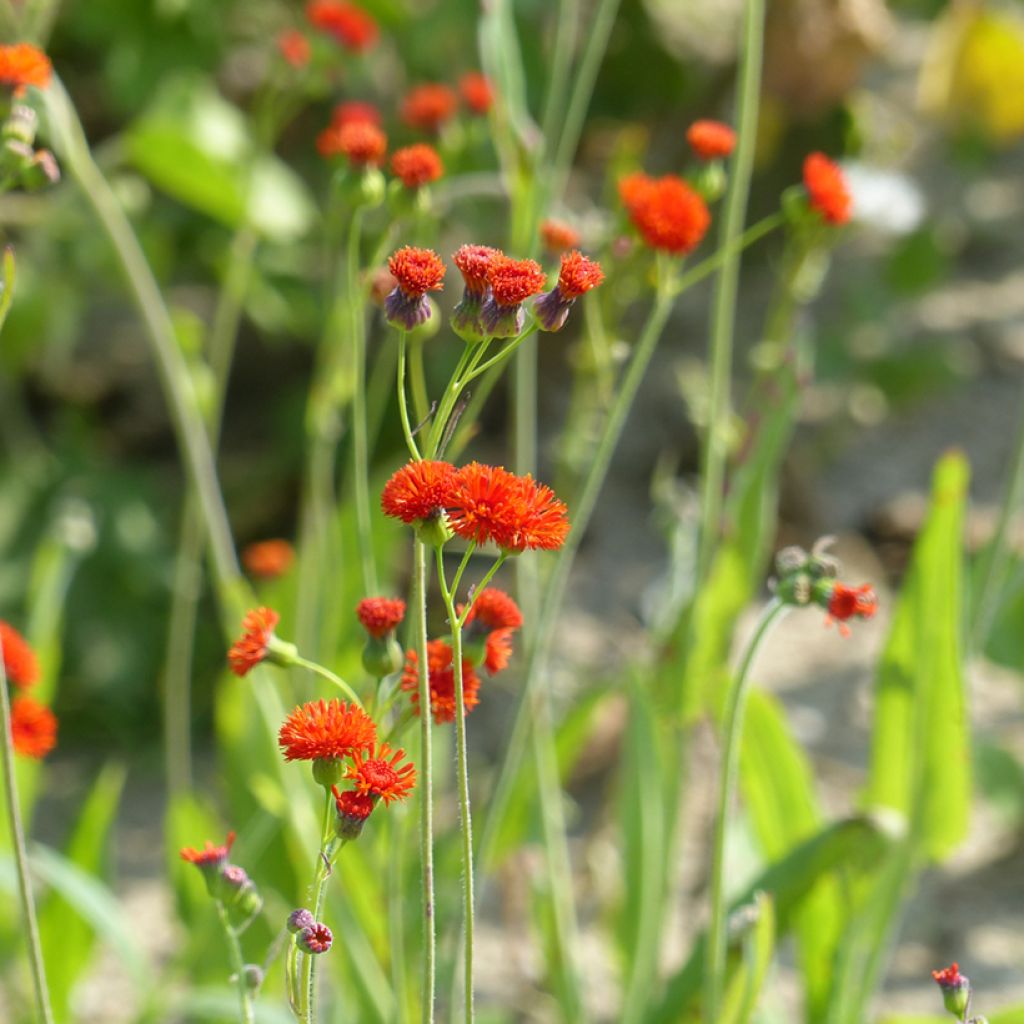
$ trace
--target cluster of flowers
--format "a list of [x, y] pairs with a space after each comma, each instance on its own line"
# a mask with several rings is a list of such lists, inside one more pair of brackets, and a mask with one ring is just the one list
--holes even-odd
[[[545, 293], [546, 276], [540, 265], [532, 259], [515, 259], [494, 248], [473, 244], [461, 246], [452, 258], [464, 281], [464, 292], [452, 315], [451, 328], [465, 341], [473, 343], [495, 338], [511, 338], [522, 334], [526, 325], [525, 300], [536, 296], [532, 309], [538, 329], [556, 332], [563, 326], [576, 299], [603, 282], [604, 274], [599, 263], [574, 250], [563, 254], [556, 285]], [[426, 293], [442, 289], [446, 268], [440, 257], [431, 250], [406, 246], [389, 257], [388, 268], [397, 284], [385, 300], [385, 315], [389, 322], [401, 329], [410, 330], [426, 321], [432, 315]]]
[[11, 726], [14, 748], [17, 754], [38, 759], [43, 757], [55, 747], [57, 734], [57, 719], [49, 708], [24, 693], [38, 682], [40, 672], [37, 659], [29, 644], [15, 628], [0, 619], [0, 644], [5, 675], [9, 683], [22, 692], [11, 701]]
[[[35, 149], [37, 126], [37, 115], [31, 107], [15, 102], [9, 108], [0, 130], [0, 191], [18, 187], [33, 191], [53, 184], [60, 180], [59, 168], [52, 153], [45, 149]], [[15, 99], [23, 98], [29, 86], [41, 89], [48, 87], [52, 74], [51, 63], [44, 53], [27, 42], [10, 45], [0, 45], [0, 85], [9, 89]]]

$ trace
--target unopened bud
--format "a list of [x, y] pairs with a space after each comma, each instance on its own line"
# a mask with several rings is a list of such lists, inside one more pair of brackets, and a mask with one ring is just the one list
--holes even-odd
[[312, 772], [314, 780], [317, 784], [327, 789], [339, 783], [344, 776], [344, 766], [339, 758], [315, 758], [312, 763]]
[[404, 663], [404, 652], [392, 633], [384, 637], [369, 637], [362, 653], [363, 666], [371, 676], [380, 679], [399, 671]]
[[321, 923], [316, 923], [304, 929], [297, 937], [298, 942], [309, 954], [322, 954], [329, 950], [333, 941], [333, 936], [330, 928]]
[[264, 978], [264, 973], [262, 968], [258, 965], [249, 963], [244, 966], [242, 974], [246, 987], [252, 991], [258, 990], [262, 985]]
[[15, 104], [11, 109], [10, 117], [3, 125], [1, 135], [5, 140], [10, 139], [18, 141], [30, 146], [34, 143], [37, 127], [37, 116], [33, 108], [20, 104]]
[[315, 924], [315, 919], [310, 911], [305, 908], [299, 908], [291, 912], [287, 920], [287, 927], [290, 932], [294, 933], [298, 933]]
[[932, 976], [941, 989], [945, 1009], [951, 1014], [960, 1019], [966, 1014], [970, 1000], [970, 983], [968, 978], [960, 973], [957, 962], [953, 962], [950, 966], [941, 970], [932, 971]]

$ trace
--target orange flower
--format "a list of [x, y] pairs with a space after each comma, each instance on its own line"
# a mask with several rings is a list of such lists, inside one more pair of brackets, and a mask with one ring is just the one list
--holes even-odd
[[488, 286], [488, 274], [493, 258], [504, 255], [501, 250], [482, 245], [468, 244], [460, 247], [453, 256], [453, 261], [463, 277], [467, 291], [477, 294], [483, 294]]
[[509, 595], [497, 588], [491, 587], [485, 589], [475, 597], [466, 621], [465, 637], [468, 645], [484, 633], [484, 667], [493, 675], [507, 668], [512, 652], [512, 634], [522, 626], [523, 618], [519, 607]]
[[27, 42], [8, 45], [0, 45], [0, 84], [13, 87], [15, 96], [21, 97], [29, 85], [42, 89], [48, 85], [52, 74], [52, 66], [50, 61], [42, 51]]
[[328, 702], [321, 700], [314, 702], [308, 702], [292, 711], [280, 728], [278, 740], [286, 761], [305, 760], [328, 760], [352, 755], [371, 746], [377, 739], [376, 724], [359, 706], [335, 699]]
[[463, 75], [459, 83], [459, 90], [466, 105], [474, 114], [485, 115], [489, 112], [494, 98], [493, 89], [488, 79], [481, 72], [471, 71]]
[[245, 675], [265, 659], [274, 636], [274, 628], [279, 621], [279, 615], [271, 609], [263, 607], [247, 611], [243, 619], [243, 634], [230, 649], [228, 654], [231, 670], [240, 677]]
[[201, 851], [190, 847], [181, 848], [180, 853], [181, 858], [187, 862], [203, 868], [214, 867], [218, 868], [226, 862], [236, 837], [235, 831], [230, 831], [227, 835], [225, 844], [221, 846], [215, 846], [207, 839], [204, 847]]
[[403, 620], [406, 607], [404, 600], [379, 597], [361, 599], [356, 609], [357, 617], [370, 636], [381, 639], [394, 630]]
[[811, 206], [820, 213], [826, 222], [835, 225], [842, 225], [850, 220], [852, 209], [852, 198], [841, 170], [838, 165], [820, 152], [813, 152], [806, 157], [803, 167], [803, 178]]
[[362, 101], [346, 101], [335, 105], [331, 118], [331, 124], [338, 127], [355, 122], [363, 122], [379, 126], [382, 120], [380, 112], [373, 104]]
[[668, 175], [654, 181], [639, 175], [632, 175], [620, 182], [620, 193], [631, 219], [648, 246], [677, 255], [685, 255], [694, 249], [702, 239], [710, 223], [710, 214], [701, 196], [677, 176]]
[[270, 579], [282, 576], [290, 569], [294, 561], [295, 554], [291, 543], [283, 539], [270, 539], [248, 545], [242, 552], [242, 562], [247, 572], [253, 576], [266, 579]]
[[417, 188], [436, 180], [442, 176], [444, 169], [442, 161], [433, 147], [425, 144], [415, 144], [395, 151], [391, 159], [391, 169], [393, 174], [400, 179], [403, 185], [409, 189]]
[[13, 626], [0, 619], [0, 645], [2, 652], [4, 671], [7, 679], [15, 686], [24, 689], [36, 684], [39, 677], [39, 668], [36, 656], [26, 640]]
[[[453, 652], [449, 643], [441, 638], [428, 642], [428, 684], [430, 695], [430, 707], [434, 722], [439, 725], [454, 722], [456, 713], [455, 687], [455, 675], [453, 665]], [[406, 663], [401, 682], [401, 689], [409, 693], [414, 710], [419, 714], [419, 687], [418, 656], [416, 650], [408, 650], [406, 657]], [[463, 658], [463, 698], [466, 715], [479, 704], [479, 694], [480, 680], [470, 662]]]
[[17, 697], [12, 701], [10, 722], [14, 749], [16, 753], [24, 756], [40, 759], [50, 752], [56, 744], [57, 732], [57, 719], [49, 708], [28, 697]]
[[387, 806], [394, 801], [405, 799], [414, 786], [416, 777], [415, 768], [412, 764], [400, 764], [406, 753], [401, 749], [394, 751], [386, 744], [375, 745], [365, 752], [359, 751], [352, 755], [353, 764], [346, 771], [346, 777], [355, 781], [355, 793], [380, 798]]
[[381, 500], [382, 509], [387, 516], [399, 519], [407, 525], [438, 518], [443, 512], [456, 470], [451, 464], [442, 461], [423, 460], [410, 462], [395, 472], [384, 487]]
[[337, 0], [312, 0], [307, 4], [306, 12], [309, 22], [316, 28], [334, 36], [341, 45], [354, 52], [364, 51], [373, 46], [378, 36], [377, 26], [373, 18], [366, 12], [353, 4]]
[[446, 269], [440, 257], [431, 250], [405, 246], [389, 258], [388, 269], [398, 282], [398, 286], [385, 299], [385, 317], [388, 322], [404, 330], [410, 330], [429, 319], [431, 312], [426, 296], [427, 291], [443, 289], [443, 279]]
[[331, 790], [335, 798], [338, 815], [361, 823], [367, 819], [374, 807], [375, 803], [373, 797], [353, 790], [339, 791], [337, 786], [332, 786]]
[[580, 241], [578, 232], [570, 225], [564, 222], [552, 219], [547, 219], [540, 224], [540, 234], [543, 245], [550, 253], [560, 253], [578, 246]]
[[558, 289], [565, 300], [574, 300], [602, 283], [605, 276], [599, 264], [575, 250], [562, 256], [558, 285]]
[[308, 64], [311, 54], [310, 44], [306, 37], [297, 30], [291, 29], [281, 32], [277, 39], [278, 49], [285, 61], [294, 68], [301, 68]]
[[736, 133], [730, 126], [716, 120], [698, 120], [689, 127], [686, 136], [688, 142], [697, 155], [704, 160], [720, 159], [729, 156], [735, 147]]
[[846, 621], [854, 617], [868, 619], [876, 614], [878, 607], [877, 597], [872, 587], [867, 583], [853, 588], [836, 581], [832, 587], [827, 604], [828, 617], [827, 624], [836, 619], [840, 624], [840, 631], [843, 636], [849, 635], [849, 628], [845, 625]]
[[317, 150], [325, 158], [343, 154], [354, 166], [378, 165], [383, 161], [387, 147], [387, 137], [381, 129], [367, 121], [351, 120], [345, 124], [337, 125], [333, 124], [321, 132], [317, 138]]
[[401, 116], [404, 122], [411, 127], [432, 133], [436, 133], [444, 123], [454, 115], [458, 102], [455, 93], [445, 84], [427, 83], [415, 87], [406, 95], [401, 104]]
[[531, 259], [517, 260], [502, 254], [497, 254], [491, 258], [488, 268], [487, 279], [491, 289], [491, 295], [483, 305], [480, 317], [482, 327], [486, 335], [494, 338], [515, 337], [523, 332], [525, 325], [525, 314], [521, 305], [525, 299], [540, 292], [544, 287], [546, 280], [545, 274], [537, 262]]

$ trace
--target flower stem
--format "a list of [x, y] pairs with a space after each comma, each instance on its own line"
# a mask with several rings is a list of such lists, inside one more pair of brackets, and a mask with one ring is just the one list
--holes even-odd
[[719, 537], [731, 410], [730, 391], [736, 306], [740, 265], [740, 249], [735, 245], [741, 236], [748, 200], [756, 145], [761, 77], [764, 19], [764, 0], [746, 0], [736, 120], [738, 136], [736, 147], [729, 166], [729, 180], [720, 234], [720, 248], [727, 253], [722, 262], [713, 302], [709, 358], [711, 363], [710, 404], [703, 451], [701, 483], [701, 508], [696, 587], [705, 579]]
[[772, 625], [789, 608], [776, 596], [765, 607], [746, 649], [735, 677], [730, 683], [722, 720], [722, 746], [712, 857], [711, 902], [705, 975], [705, 996], [704, 1017], [709, 1023], [718, 1020], [725, 985], [727, 942], [727, 915], [724, 867], [729, 810], [735, 792], [745, 708], [749, 689], [749, 675], [753, 660]]
[[538, 330], [538, 324], [533, 322], [517, 337], [509, 344], [485, 362], [475, 367], [472, 371], [466, 375], [465, 382], [470, 382], [493, 367], [502, 363], [517, 350], [521, 344]]
[[[315, 921], [320, 924], [327, 882], [331, 874], [331, 865], [335, 842], [331, 829], [331, 811], [333, 799], [331, 793], [325, 789], [325, 799], [321, 830], [321, 834], [312, 886], [314, 896], [312, 913]], [[315, 1004], [316, 1000], [315, 965], [317, 955], [307, 951], [303, 955], [303, 977], [302, 990], [305, 994], [304, 1017], [305, 1024], [315, 1024]]]
[[0, 639], [0, 717], [2, 721], [2, 764], [8, 823], [12, 840], [15, 864], [23, 917], [23, 932], [27, 940], [29, 962], [34, 986], [36, 1007], [39, 1019], [45, 1024], [53, 1024], [53, 1020], [29, 872], [24, 830], [16, 781], [10, 704], [6, 673], [4, 667], [2, 644]]
[[329, 681], [342, 690], [349, 700], [362, 708], [362, 702], [350, 685], [333, 672], [315, 661], [296, 656], [294, 664], [309, 670]]
[[413, 460], [420, 461], [422, 457], [416, 444], [409, 419], [406, 394], [406, 372], [407, 332], [399, 330], [397, 377], [397, 394], [403, 433], [407, 447]]
[[227, 911], [219, 898], [215, 902], [227, 942], [228, 950], [237, 985], [241, 1010], [241, 1018], [244, 1024], [253, 1024], [255, 1019], [252, 995], [246, 980], [244, 959], [242, 955], [238, 933], [231, 923]]

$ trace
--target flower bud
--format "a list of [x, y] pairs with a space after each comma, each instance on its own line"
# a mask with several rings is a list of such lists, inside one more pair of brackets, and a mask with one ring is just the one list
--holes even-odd
[[312, 762], [312, 772], [314, 780], [317, 784], [327, 789], [339, 783], [344, 777], [344, 766], [339, 758], [315, 758]]
[[287, 920], [287, 927], [290, 932], [294, 933], [298, 933], [315, 924], [315, 920], [311, 912], [305, 908], [299, 908], [291, 912]]
[[31, 147], [34, 142], [37, 128], [37, 115], [32, 108], [22, 104], [14, 104], [8, 120], [4, 123], [0, 134], [4, 140], [10, 139], [21, 142]]
[[246, 987], [252, 991], [258, 990], [262, 985], [264, 978], [264, 973], [262, 968], [258, 965], [249, 963], [244, 966], [242, 974]]
[[296, 664], [298, 660], [298, 647], [293, 643], [285, 641], [271, 633], [267, 643], [264, 660], [280, 667], [289, 667]]
[[362, 207], [375, 208], [382, 204], [386, 195], [386, 182], [383, 174], [377, 167], [367, 166], [362, 173], [359, 184], [359, 196]]
[[723, 163], [719, 160], [713, 160], [701, 166], [693, 180], [693, 186], [706, 202], [714, 202], [722, 196], [725, 190], [727, 178]]
[[365, 669], [371, 676], [380, 679], [399, 671], [404, 663], [404, 652], [394, 636], [390, 635], [382, 638], [369, 637], [362, 653], [362, 662]]
[[966, 1014], [970, 999], [970, 983], [968, 978], [960, 973], [957, 962], [953, 962], [950, 966], [941, 970], [932, 971], [932, 976], [941, 989], [945, 1009], [951, 1014], [960, 1019]]
[[226, 865], [217, 880], [217, 896], [223, 903], [232, 921], [244, 921], [256, 914], [262, 908], [262, 898], [257, 888], [243, 868], [235, 865]]
[[441, 514], [430, 518], [417, 521], [415, 528], [418, 538], [429, 548], [441, 547], [449, 541], [453, 535], [445, 517]]
[[335, 786], [332, 790], [336, 803], [337, 816], [335, 822], [335, 832], [339, 839], [350, 840], [358, 838], [364, 826], [376, 803], [372, 796], [351, 790], [340, 792]]
[[305, 951], [312, 954], [322, 954], [329, 950], [333, 941], [332, 931], [325, 925], [321, 923], [315, 923], [306, 928], [297, 936], [297, 940]]

